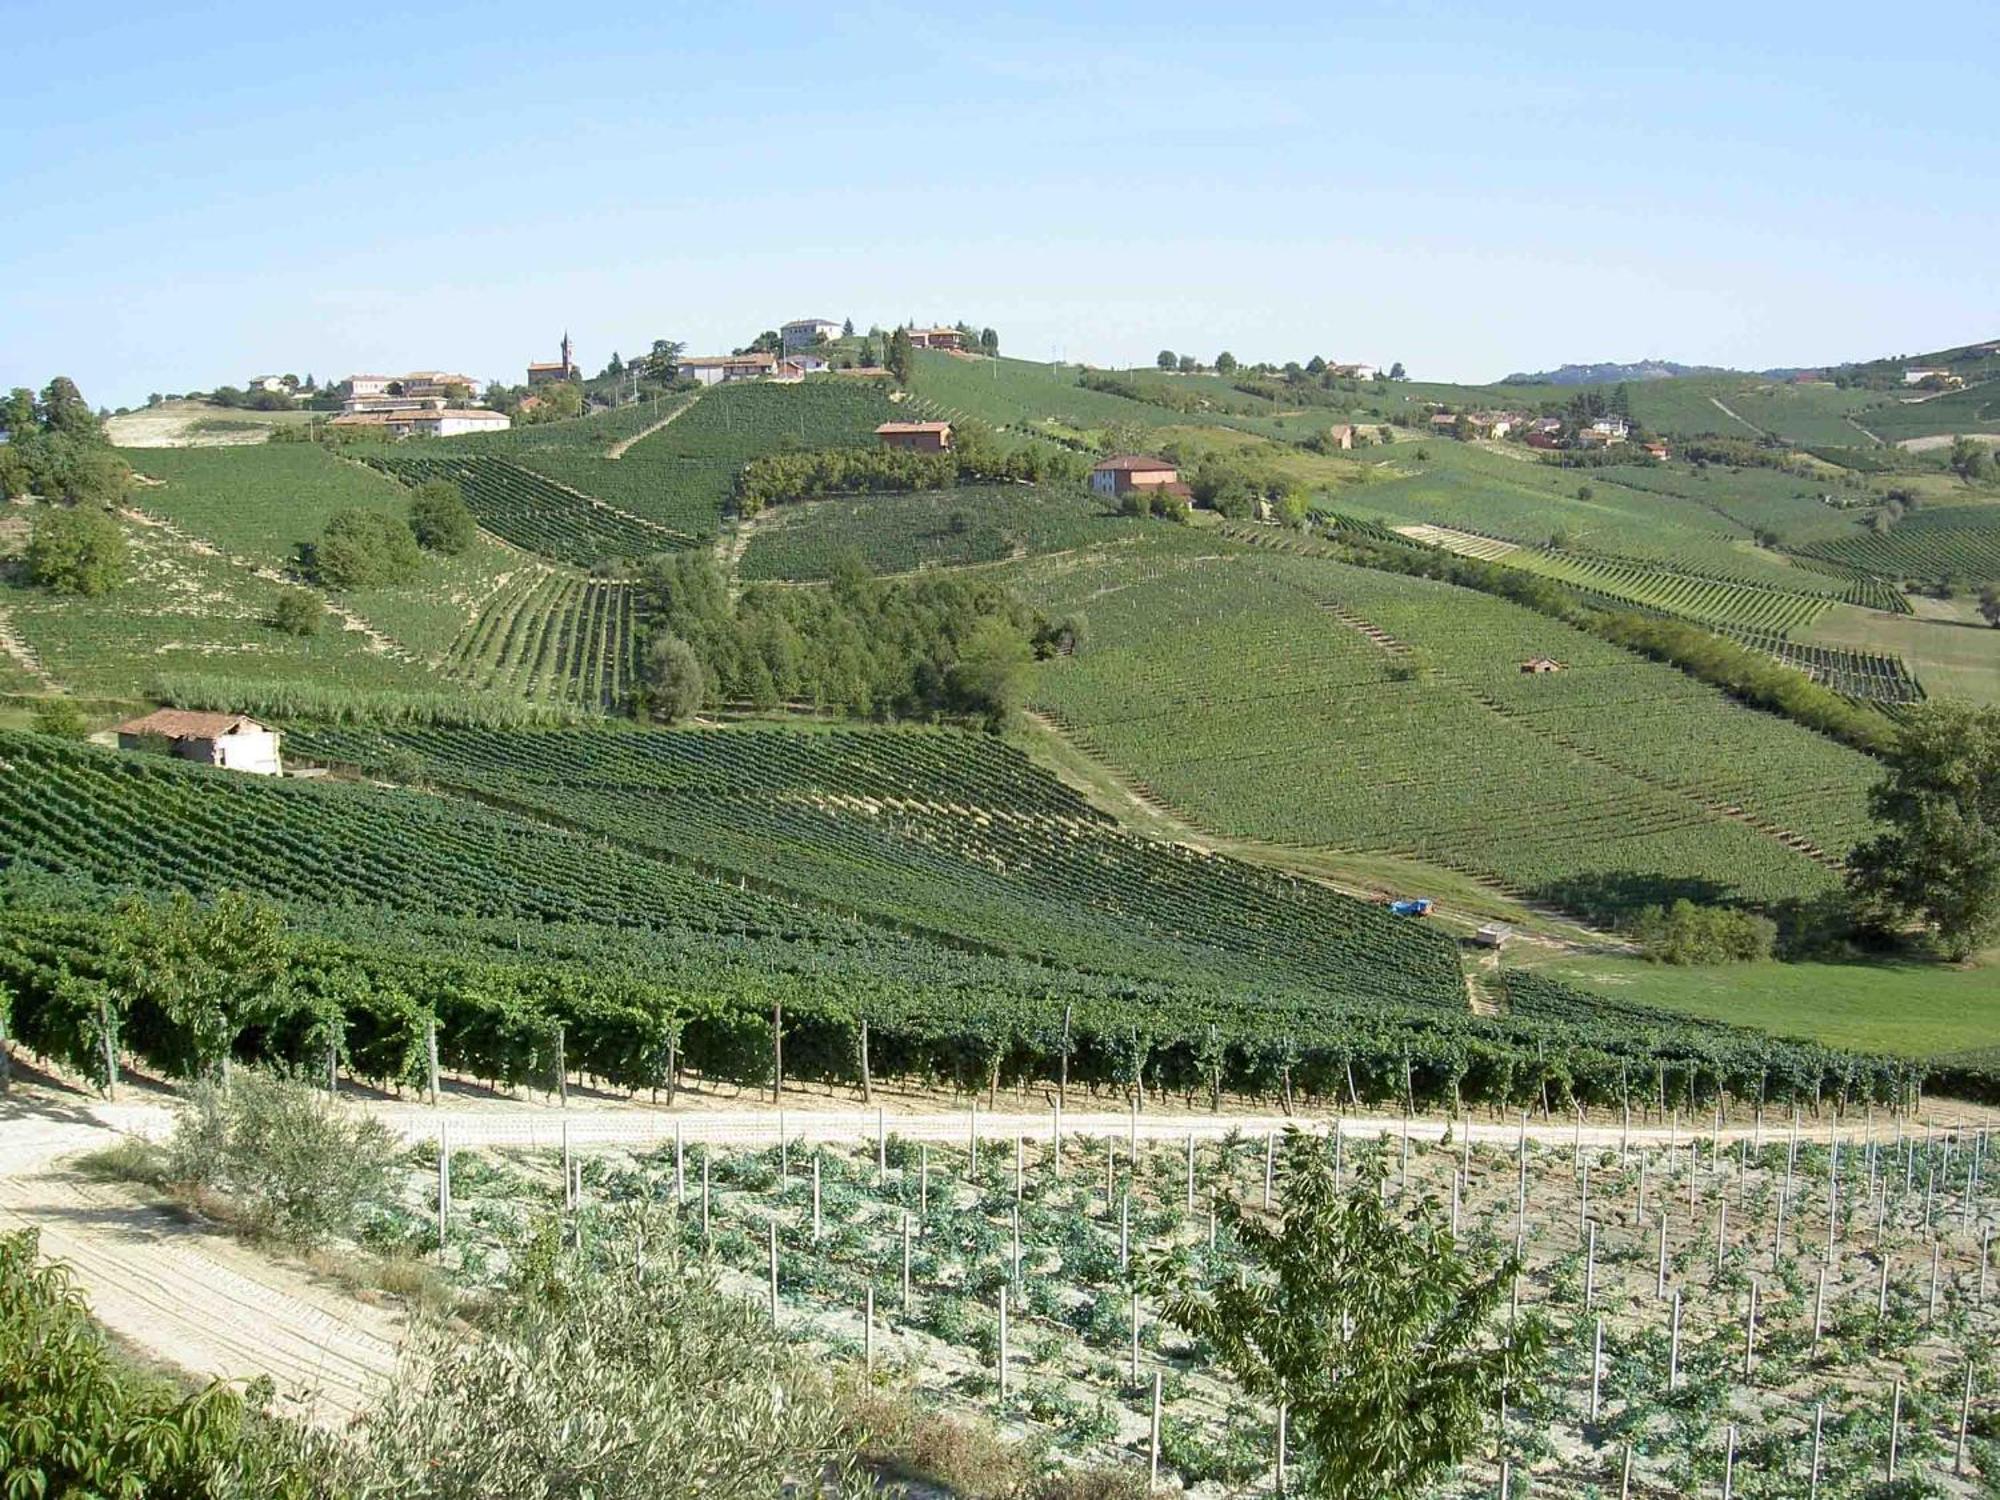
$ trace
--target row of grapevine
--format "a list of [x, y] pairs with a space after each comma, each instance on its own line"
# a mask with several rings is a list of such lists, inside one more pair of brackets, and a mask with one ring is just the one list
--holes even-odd
[[489, 735], [446, 732], [338, 730], [293, 734], [292, 753], [377, 773], [397, 765], [420, 765], [424, 781], [549, 814], [636, 846], [772, 882], [902, 926], [1097, 968], [1167, 976], [1196, 969], [1235, 973], [1239, 980], [1286, 972], [1335, 994], [1365, 994], [1460, 1009], [1457, 964], [1448, 944], [1371, 906], [1175, 846], [1131, 838], [989, 737], [956, 733], [854, 732], [801, 736], [778, 731]]
[[1851, 698], [1890, 704], [1911, 704], [1924, 701], [1924, 690], [1900, 656], [1791, 641], [1779, 632], [1727, 628], [1720, 633], [1807, 675], [1811, 680]]
[[517, 546], [558, 561], [588, 567], [606, 559], [639, 557], [698, 545], [693, 537], [638, 517], [556, 483], [510, 459], [396, 452], [368, 457], [368, 462], [412, 485], [439, 477], [456, 483], [481, 526]]
[[[453, 1016], [447, 1057], [482, 1076], [519, 1077], [557, 1022], [578, 1036], [594, 1025], [592, 1005], [638, 1006], [659, 1024], [602, 1023], [605, 1057], [590, 1070], [630, 1088], [656, 1083], [659, 1051], [644, 1039], [678, 1035], [677, 1058], [709, 1077], [750, 1084], [768, 1076], [771, 1020], [782, 1015], [787, 1076], [858, 1083], [857, 1030], [868, 1023], [874, 1077], [990, 1082], [1068, 1077], [1168, 1089], [1502, 1103], [1542, 1099], [1545, 1088], [1605, 1099], [1633, 1072], [1666, 1069], [1669, 1090], [1693, 1098], [1765, 1088], [1769, 1079], [1840, 1080], [1862, 1068], [1855, 1092], [1896, 1097], [1907, 1068], [1705, 1023], [1569, 1025], [1522, 1015], [1478, 1017], [1453, 999], [1455, 960], [1448, 941], [1360, 904], [1222, 862], [1161, 852], [1159, 865], [1107, 835], [1051, 858], [1068, 892], [1053, 902], [1032, 896], [1054, 817], [966, 848], [960, 859], [932, 861], [921, 878], [970, 888], [920, 909], [907, 886], [893, 893], [928, 929], [844, 903], [875, 880], [832, 883], [866, 839], [815, 852], [794, 823], [756, 842], [763, 864], [743, 874], [648, 849], [658, 827], [616, 840], [589, 826], [591, 804], [578, 804], [578, 832], [497, 810], [483, 801], [344, 784], [269, 781], [26, 735], [0, 733], [0, 865], [15, 877], [0, 944], [18, 1039], [43, 1052], [89, 1060], [91, 1027], [118, 1023], [117, 917], [43, 912], [121, 890], [246, 894], [281, 904], [298, 948], [289, 969], [328, 977], [286, 989], [287, 1020], [245, 1021], [230, 1043], [240, 1054], [315, 1061], [327, 1014], [342, 1014], [351, 1053], [368, 1034], [366, 1077], [407, 1079], [423, 1015]], [[984, 911], [1028, 927], [1024, 953], [941, 928]], [[1010, 857], [1029, 866], [1021, 877], [975, 889], [971, 866]], [[936, 814], [887, 847], [906, 855], [951, 827]], [[826, 888], [810, 896], [769, 888], [761, 875], [789, 870]], [[1079, 858], [1113, 899], [1084, 912]], [[1138, 899], [1154, 878], [1176, 893], [1149, 910]], [[536, 998], [497, 1009], [491, 997], [526, 987]], [[1058, 921], [1064, 905], [1079, 908], [1067, 939]], [[1199, 930], [1173, 931], [1176, 902]], [[1220, 928], [1232, 912], [1245, 932], [1234, 941]], [[936, 754], [949, 760], [957, 737], [937, 736]], [[751, 796], [725, 812], [748, 818]]]
[[1614, 562], [1573, 553], [1524, 551], [1507, 556], [1503, 561], [1607, 597], [1640, 605], [1705, 624], [1783, 631], [1807, 627], [1834, 605], [1832, 598], [1760, 588], [1752, 585], [1685, 575], [1650, 566]]
[[1800, 549], [1805, 556], [1860, 568], [1885, 579], [1919, 579], [1948, 578], [1982, 582], [2000, 580], [2000, 506], [1967, 505], [1923, 510], [1906, 516], [1884, 533], [1867, 533], [1832, 542], [1816, 543]]
[[454, 676], [482, 688], [512, 691], [534, 699], [612, 707], [626, 700], [636, 678], [638, 641], [635, 616], [635, 591], [632, 584], [524, 569], [469, 622], [448, 654], [447, 668]]

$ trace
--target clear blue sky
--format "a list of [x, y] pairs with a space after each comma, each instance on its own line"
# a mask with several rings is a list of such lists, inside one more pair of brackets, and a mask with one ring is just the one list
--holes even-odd
[[1114, 362], [1149, 359], [1161, 346], [1244, 357], [1405, 361], [1414, 375], [1477, 380], [1572, 359], [1663, 357], [1757, 367], [1903, 353], [2000, 333], [2000, 5], [1941, 0], [1912, 11], [1837, 3], [1611, 5], [1269, 3], [1255, 6], [549, 5], [36, 5], [0, 0], [9, 141], [0, 161], [0, 387], [71, 373], [94, 401], [116, 404], [261, 374], [444, 367], [515, 380], [569, 328], [589, 369], [662, 335], [723, 350], [790, 316], [965, 320], [996, 326], [1009, 353]]

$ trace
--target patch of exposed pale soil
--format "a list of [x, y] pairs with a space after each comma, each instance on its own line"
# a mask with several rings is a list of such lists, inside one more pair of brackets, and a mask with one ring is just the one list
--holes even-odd
[[[210, 542], [187, 533], [171, 522], [134, 506], [127, 506], [120, 514], [136, 524], [161, 531], [195, 554], [220, 560], [270, 582], [288, 586], [298, 586], [298, 581], [277, 568], [226, 552]], [[370, 651], [406, 660], [418, 660], [415, 655], [362, 617], [323, 593], [321, 599], [328, 612], [341, 622], [343, 630], [361, 635]]]
[[394, 1370], [401, 1319], [313, 1280], [304, 1270], [278, 1262], [185, 1215], [151, 1205], [137, 1189], [88, 1178], [69, 1162], [76, 1154], [112, 1145], [124, 1128], [157, 1133], [162, 1123], [158, 1106], [93, 1106], [59, 1098], [0, 1105], [0, 1228], [37, 1230], [43, 1255], [68, 1263], [97, 1320], [127, 1343], [198, 1377], [272, 1377], [289, 1408], [333, 1426], [360, 1411], [370, 1386]]

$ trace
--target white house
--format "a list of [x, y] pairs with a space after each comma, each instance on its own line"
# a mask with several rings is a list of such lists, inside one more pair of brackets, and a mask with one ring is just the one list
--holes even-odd
[[829, 341], [840, 336], [842, 325], [827, 319], [805, 318], [781, 324], [780, 333], [784, 351], [790, 353], [811, 347], [822, 338]]
[[344, 394], [349, 397], [383, 396], [388, 394], [389, 387], [397, 377], [378, 374], [354, 374], [347, 377], [342, 383]]
[[288, 389], [282, 377], [273, 375], [261, 375], [251, 378], [246, 384], [246, 389], [253, 392], [280, 393], [286, 392]]
[[776, 373], [779, 357], [770, 352], [756, 352], [738, 355], [684, 358], [677, 367], [681, 378], [691, 378], [707, 386], [741, 380], [761, 378]]
[[347, 428], [376, 428], [393, 437], [422, 436], [450, 437], [472, 433], [503, 431], [511, 427], [511, 420], [503, 413], [484, 409], [443, 407], [427, 404], [417, 409], [375, 409], [346, 411], [330, 420], [329, 425]]
[[278, 733], [245, 715], [164, 709], [118, 725], [115, 731], [120, 749], [145, 749], [161, 741], [173, 757], [253, 774], [278, 775], [282, 773]]

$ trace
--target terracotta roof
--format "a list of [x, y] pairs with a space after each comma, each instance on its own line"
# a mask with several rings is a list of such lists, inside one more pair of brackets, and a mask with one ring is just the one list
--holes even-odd
[[909, 434], [951, 431], [952, 424], [944, 421], [926, 422], [892, 422], [879, 424], [875, 431], [878, 435], [887, 434]]
[[118, 725], [115, 732], [121, 735], [157, 734], [171, 739], [219, 737], [242, 728], [261, 730], [264, 726], [247, 715], [170, 709], [160, 709], [150, 714]]
[[1108, 458], [1093, 466], [1093, 472], [1110, 471], [1140, 471], [1144, 472], [1176, 470], [1176, 465], [1165, 459], [1146, 455], [1124, 454]]
[[526, 367], [530, 370], [561, 370], [565, 368], [565, 364], [561, 361], [553, 362], [532, 362]]

